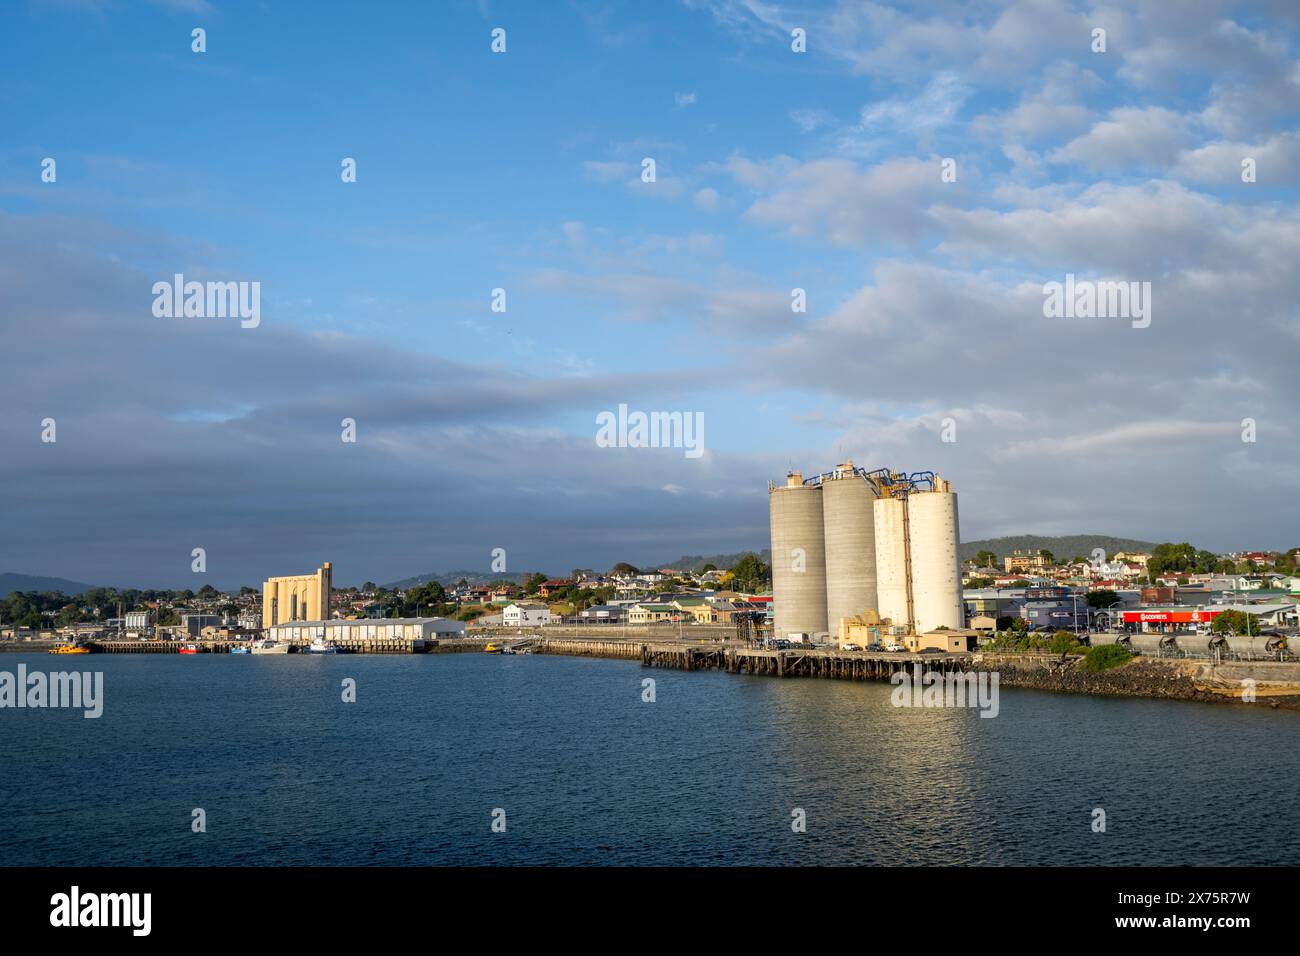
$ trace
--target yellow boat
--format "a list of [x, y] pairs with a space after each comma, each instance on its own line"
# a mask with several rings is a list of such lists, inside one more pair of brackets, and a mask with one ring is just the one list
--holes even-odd
[[67, 644], [49, 650], [48, 653], [64, 655], [67, 654], [87, 654], [91, 653], [90, 649], [84, 646], [72, 644]]
[[487, 653], [500, 653], [501, 649], [494, 644], [490, 643], [485, 646], [484, 651]]

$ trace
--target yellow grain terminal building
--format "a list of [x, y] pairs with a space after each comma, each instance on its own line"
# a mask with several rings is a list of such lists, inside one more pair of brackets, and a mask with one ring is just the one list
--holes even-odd
[[263, 604], [262, 623], [264, 628], [295, 621], [321, 621], [329, 619], [332, 588], [332, 564], [326, 561], [314, 574], [268, 578], [262, 586]]

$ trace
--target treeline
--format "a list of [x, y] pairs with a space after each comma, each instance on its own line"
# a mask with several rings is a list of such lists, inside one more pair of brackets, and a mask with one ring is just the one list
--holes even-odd
[[[1255, 573], [1265, 569], [1249, 561], [1235, 561], [1206, 550], [1196, 548], [1190, 543], [1184, 542], [1179, 544], [1167, 543], [1156, 545], [1147, 564], [1148, 575], [1153, 579], [1160, 576], [1200, 573], [1244, 574]], [[1282, 552], [1271, 552], [1272, 563], [1270, 567], [1278, 573], [1293, 574], [1297, 572], [1297, 548]]]
[[[106, 620], [127, 612], [147, 609], [150, 604], [182, 604], [193, 600], [215, 601], [224, 595], [209, 584], [196, 591], [184, 590], [121, 589], [96, 587], [72, 598], [60, 591], [31, 592], [11, 592], [0, 603], [0, 624], [34, 628], [48, 626], [53, 622], [60, 626]], [[215, 608], [218, 613], [238, 613], [238, 605], [231, 599]], [[179, 617], [173, 609], [164, 608], [162, 624], [178, 623]], [[258, 593], [254, 588], [244, 587], [239, 590], [240, 597]]]

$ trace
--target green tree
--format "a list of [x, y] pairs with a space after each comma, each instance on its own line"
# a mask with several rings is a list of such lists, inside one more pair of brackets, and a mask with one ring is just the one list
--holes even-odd
[[1119, 601], [1119, 596], [1117, 592], [1111, 589], [1098, 589], [1087, 592], [1086, 600], [1088, 607], [1095, 609], [1108, 608], [1115, 604]]
[[447, 600], [445, 589], [439, 582], [432, 580], [406, 590], [402, 597], [400, 613], [402, 617], [414, 617], [439, 614]]
[[1090, 648], [1084, 656], [1079, 666], [1084, 670], [1090, 672], [1101, 672], [1128, 663], [1133, 657], [1132, 653], [1122, 645], [1116, 644], [1108, 644]]
[[1149, 578], [1153, 581], [1159, 576], [1170, 573], [1195, 571], [1197, 565], [1198, 553], [1197, 549], [1189, 543], [1185, 542], [1180, 544], [1164, 543], [1155, 546], [1146, 565]]
[[1233, 610], [1225, 610], [1214, 618], [1211, 625], [1212, 632], [1223, 634], [1246, 635], [1257, 635], [1260, 631], [1258, 616], [1244, 612]]
[[1062, 654], [1067, 654], [1081, 651], [1082, 647], [1074, 633], [1058, 629], [1054, 634], [1048, 647], [1053, 653]]
[[757, 555], [750, 552], [740, 558], [730, 570], [734, 577], [734, 587], [738, 590], [751, 593], [763, 590], [771, 585], [771, 568], [760, 560]]
[[998, 557], [994, 552], [987, 550], [980, 550], [975, 556], [974, 561], [977, 567], [987, 567], [992, 568], [998, 566]]

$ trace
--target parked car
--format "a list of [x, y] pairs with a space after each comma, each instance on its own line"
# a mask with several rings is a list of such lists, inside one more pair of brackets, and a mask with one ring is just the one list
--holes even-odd
[[866, 650], [872, 652], [879, 652], [883, 651], [882, 645], [878, 643], [874, 643], [867, 645]]
[[845, 651], [860, 651], [862, 648], [855, 643], [850, 642], [842, 645], [841, 649]]
[[931, 647], [920, 649], [918, 653], [925, 654], [941, 654], [946, 652], [939, 649]]
[[905, 650], [904, 646], [892, 642], [885, 646], [885, 651], [892, 652], [901, 652]]

